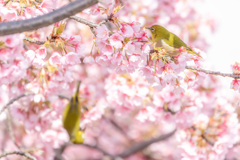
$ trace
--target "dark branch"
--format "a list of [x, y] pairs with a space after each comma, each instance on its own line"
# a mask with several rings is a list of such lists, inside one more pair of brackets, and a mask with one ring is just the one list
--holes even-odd
[[21, 151], [14, 151], [10, 152], [2, 153], [0, 156], [0, 158], [6, 157], [6, 156], [14, 154], [18, 155], [23, 156], [31, 160], [37, 160], [35, 157], [28, 153]]
[[164, 140], [172, 136], [176, 131], [176, 129], [174, 129], [174, 130], [167, 134], [158, 136], [158, 137], [150, 139], [151, 140], [147, 140], [136, 144], [124, 151], [120, 154], [117, 156], [120, 157], [125, 158], [133, 154], [135, 154], [135, 153], [144, 149], [150, 145], [157, 142]]
[[216, 75], [225, 77], [229, 77], [237, 79], [240, 79], [240, 75], [236, 74], [224, 73], [213, 71], [211, 71], [203, 69], [190, 66], [186, 66], [185, 68], [191, 70], [193, 70], [201, 72], [208, 74]]
[[99, 1], [97, 0], [77, 0], [73, 2], [72, 2], [66, 6], [65, 6], [47, 14], [33, 18], [25, 20], [16, 21], [0, 23], [0, 36], [1, 36], [18, 33], [35, 30], [40, 28], [45, 27], [60, 21], [73, 15], [97, 3]]

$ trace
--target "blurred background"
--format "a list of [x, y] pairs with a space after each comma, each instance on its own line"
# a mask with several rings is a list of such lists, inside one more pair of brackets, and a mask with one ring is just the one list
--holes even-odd
[[[232, 73], [231, 67], [234, 63], [240, 60], [239, 44], [240, 28], [240, 23], [239, 19], [240, 15], [240, 0], [231, 0], [227, 1], [223, 0], [211, 0], [205, 2], [207, 3], [200, 7], [203, 12], [209, 12], [209, 16], [213, 16], [216, 20], [217, 25], [216, 26], [216, 31], [210, 40], [210, 47], [207, 54], [206, 61], [206, 67], [213, 70], [218, 71], [225, 73]], [[223, 80], [226, 86], [230, 86], [231, 78], [222, 77], [221, 80]]]

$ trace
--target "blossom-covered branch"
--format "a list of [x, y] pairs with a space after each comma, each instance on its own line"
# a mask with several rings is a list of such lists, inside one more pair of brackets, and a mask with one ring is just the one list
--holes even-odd
[[35, 30], [52, 24], [56, 22], [60, 21], [77, 13], [97, 3], [99, 1], [97, 0], [77, 0], [73, 2], [72, 2], [66, 6], [65, 6], [54, 11], [50, 13], [44, 15], [29, 19], [25, 20], [16, 21], [0, 23], [0, 36], [1, 36], [29, 31]]
[[15, 154], [18, 155], [23, 156], [31, 160], [37, 160], [35, 157], [28, 153], [21, 151], [14, 151], [10, 152], [7, 152], [0, 155], [0, 158], [6, 157], [6, 156]]
[[187, 69], [193, 70], [201, 72], [208, 74], [216, 75], [226, 77], [230, 77], [235, 79], [239, 79], [240, 77], [240, 75], [237, 74], [223, 73], [220, 72], [207, 70], [203, 69], [190, 66], [186, 66], [186, 70]]

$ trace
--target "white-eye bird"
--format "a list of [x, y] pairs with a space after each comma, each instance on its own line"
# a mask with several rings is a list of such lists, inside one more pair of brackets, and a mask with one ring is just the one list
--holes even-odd
[[155, 42], [155, 48], [162, 47], [166, 51], [169, 56], [176, 56], [181, 53], [180, 52], [179, 49], [182, 47], [184, 47], [187, 51], [196, 55], [200, 57], [201, 57], [199, 54], [194, 51], [186, 44], [177, 36], [169, 31], [163, 27], [159, 25], [154, 25], [150, 27], [145, 27], [150, 30], [152, 35], [152, 40], [154, 44]]
[[66, 130], [67, 131], [70, 138], [70, 141], [74, 143], [83, 143], [84, 139], [84, 135], [83, 131], [80, 130], [80, 126], [81, 114], [81, 103], [78, 94], [79, 94], [80, 82], [80, 80], [77, 85], [77, 87], [76, 91], [72, 97], [70, 101], [66, 106], [63, 113], [63, 126]]

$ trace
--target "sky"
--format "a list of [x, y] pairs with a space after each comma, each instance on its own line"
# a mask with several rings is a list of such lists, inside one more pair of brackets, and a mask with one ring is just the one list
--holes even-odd
[[[217, 23], [217, 29], [211, 40], [211, 47], [207, 52], [206, 63], [208, 64], [206, 69], [210, 69], [215, 71], [219, 71], [225, 73], [232, 73], [231, 67], [237, 60], [240, 64], [240, 49], [239, 51], [240, 45], [240, 0], [206, 0], [206, 5], [203, 6], [204, 10], [209, 13], [214, 17], [216, 17]], [[227, 83], [228, 86], [230, 86], [231, 78], [224, 78], [224, 77], [220, 79]]]

